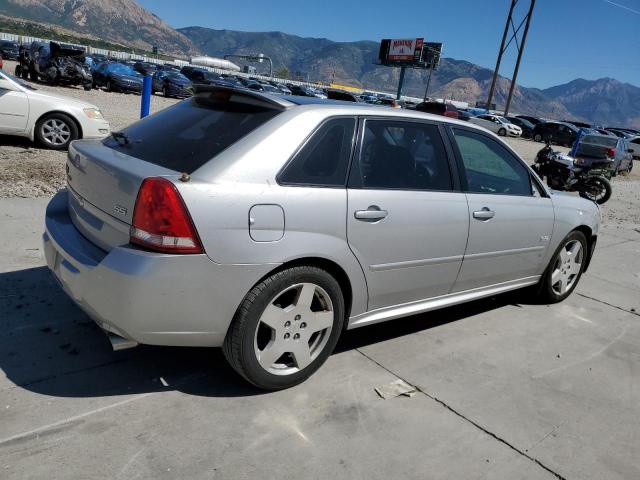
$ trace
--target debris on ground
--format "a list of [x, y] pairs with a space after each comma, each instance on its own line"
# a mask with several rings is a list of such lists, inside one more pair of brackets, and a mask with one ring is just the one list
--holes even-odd
[[380, 387], [375, 388], [376, 393], [383, 399], [393, 398], [399, 396], [403, 396], [412, 397], [417, 391], [414, 387], [404, 381], [400, 379], [396, 380]]

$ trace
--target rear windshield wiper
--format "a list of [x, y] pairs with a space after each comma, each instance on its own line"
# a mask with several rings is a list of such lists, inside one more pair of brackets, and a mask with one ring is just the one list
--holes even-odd
[[121, 132], [112, 132], [111, 135], [119, 144], [123, 146], [128, 145], [131, 143], [129, 138], [125, 133]]

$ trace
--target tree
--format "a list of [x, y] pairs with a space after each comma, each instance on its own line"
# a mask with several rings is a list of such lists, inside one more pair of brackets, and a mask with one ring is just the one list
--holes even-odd
[[273, 74], [277, 77], [286, 79], [290, 78], [290, 74], [289, 70], [285, 67], [283, 67], [279, 69]]

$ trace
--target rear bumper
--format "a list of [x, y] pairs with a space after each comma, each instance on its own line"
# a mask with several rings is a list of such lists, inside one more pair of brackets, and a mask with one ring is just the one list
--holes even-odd
[[117, 247], [108, 252], [101, 250], [80, 234], [71, 221], [67, 206], [67, 192], [63, 191], [56, 195], [48, 205], [46, 213], [46, 230], [43, 237], [45, 255], [48, 266], [66, 293], [104, 330], [139, 343], [158, 345], [193, 346], [220, 346], [237, 308], [250, 288], [274, 266], [270, 265], [222, 265], [214, 263], [205, 255], [170, 255], [147, 252], [128, 245]]

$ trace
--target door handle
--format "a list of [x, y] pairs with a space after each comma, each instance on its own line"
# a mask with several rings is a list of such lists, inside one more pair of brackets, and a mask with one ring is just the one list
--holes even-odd
[[473, 212], [473, 216], [474, 218], [479, 220], [486, 221], [494, 217], [495, 216], [495, 212], [491, 210], [487, 207], [483, 207], [481, 210]]
[[354, 217], [359, 220], [372, 222], [384, 219], [389, 213], [385, 210], [380, 209], [377, 205], [370, 205], [367, 210], [358, 210], [354, 212]]

